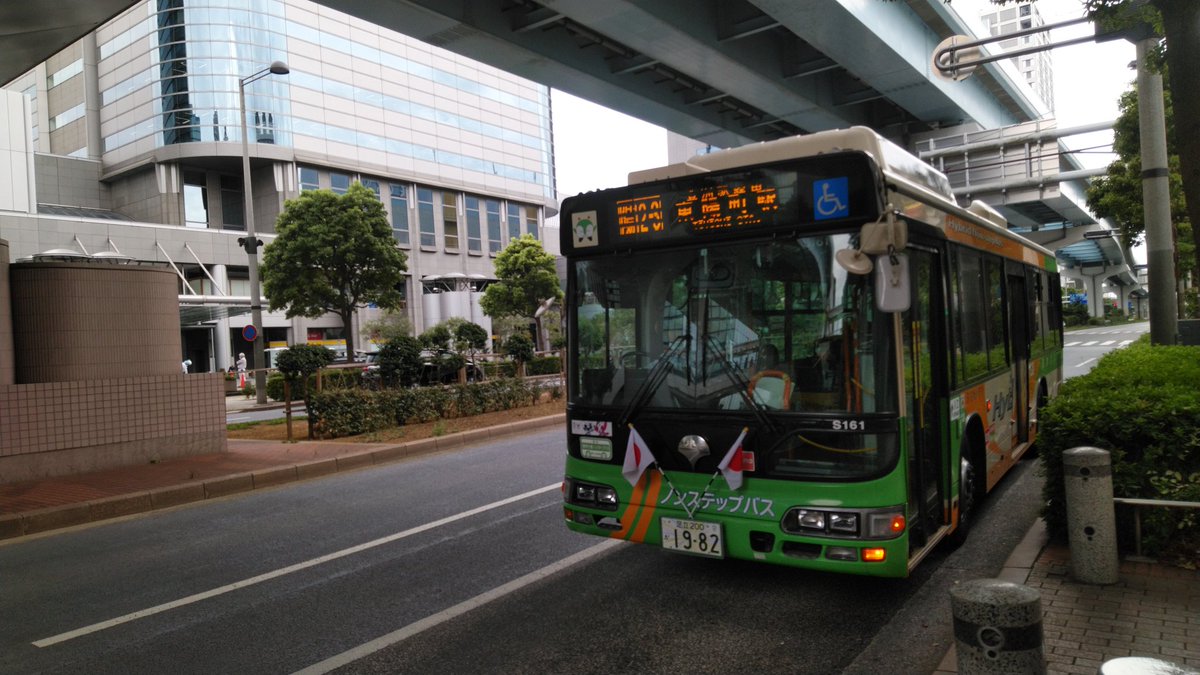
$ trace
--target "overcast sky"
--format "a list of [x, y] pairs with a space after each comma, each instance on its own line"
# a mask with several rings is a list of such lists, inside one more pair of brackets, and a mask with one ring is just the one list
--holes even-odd
[[[629, 171], [659, 166], [666, 163], [666, 133], [662, 129], [558, 91], [553, 91], [553, 106], [558, 187], [561, 195], [567, 196], [591, 190], [624, 185]], [[1112, 120], [1118, 115], [1116, 100], [1135, 78], [1128, 65], [1134, 58], [1133, 45], [1122, 41], [1059, 48], [1053, 52], [1055, 87], [1055, 112], [1059, 128]], [[1036, 6], [1048, 24], [1084, 15], [1082, 0], [1038, 0]], [[977, 20], [980, 10], [990, 10], [987, 0], [953, 0], [952, 6], [964, 19]], [[1111, 146], [1111, 133], [1066, 138], [1067, 145], [1076, 151], [1098, 145]], [[1103, 152], [1089, 152], [1078, 155], [1084, 166], [1105, 166], [1112, 156]], [[1055, 41], [1091, 33], [1091, 24], [1054, 31], [1051, 39]]]

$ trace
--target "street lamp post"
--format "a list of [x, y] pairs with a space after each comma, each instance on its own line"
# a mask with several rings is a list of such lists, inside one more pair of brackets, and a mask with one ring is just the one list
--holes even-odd
[[246, 85], [269, 74], [286, 75], [290, 70], [283, 61], [275, 61], [269, 66], [239, 80], [239, 99], [241, 132], [244, 206], [246, 237], [238, 239], [248, 253], [248, 262], [252, 324], [256, 331], [253, 344], [255, 388], [257, 403], [264, 405], [267, 401], [264, 338], [264, 329], [262, 320], [261, 291], [259, 276], [257, 251], [262, 242], [256, 237], [246, 117], [245, 89]]

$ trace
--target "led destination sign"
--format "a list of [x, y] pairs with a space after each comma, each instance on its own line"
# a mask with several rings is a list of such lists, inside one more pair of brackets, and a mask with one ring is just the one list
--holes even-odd
[[879, 212], [878, 171], [868, 156], [860, 153], [843, 153], [718, 174], [699, 174], [648, 184], [588, 193], [565, 200], [562, 211], [565, 221], [572, 225], [562, 229], [563, 251], [588, 252], [675, 243], [696, 237], [721, 237], [800, 227], [848, 219], [876, 219]]

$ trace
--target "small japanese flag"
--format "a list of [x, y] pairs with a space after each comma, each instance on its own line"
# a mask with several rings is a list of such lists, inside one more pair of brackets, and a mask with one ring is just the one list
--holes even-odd
[[743, 443], [749, 428], [744, 428], [718, 466], [731, 490], [739, 490], [743, 481]]
[[632, 485], [636, 485], [647, 467], [656, 461], [645, 442], [630, 424], [630, 432], [624, 459], [622, 474]]

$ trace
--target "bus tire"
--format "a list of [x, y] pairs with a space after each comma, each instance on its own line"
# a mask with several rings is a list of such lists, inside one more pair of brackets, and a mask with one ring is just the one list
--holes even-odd
[[957, 527], [949, 536], [952, 545], [958, 547], [965, 543], [970, 533], [981, 499], [983, 492], [980, 488], [982, 479], [977, 464], [977, 455], [969, 443], [963, 451], [960, 466], [959, 511]]

